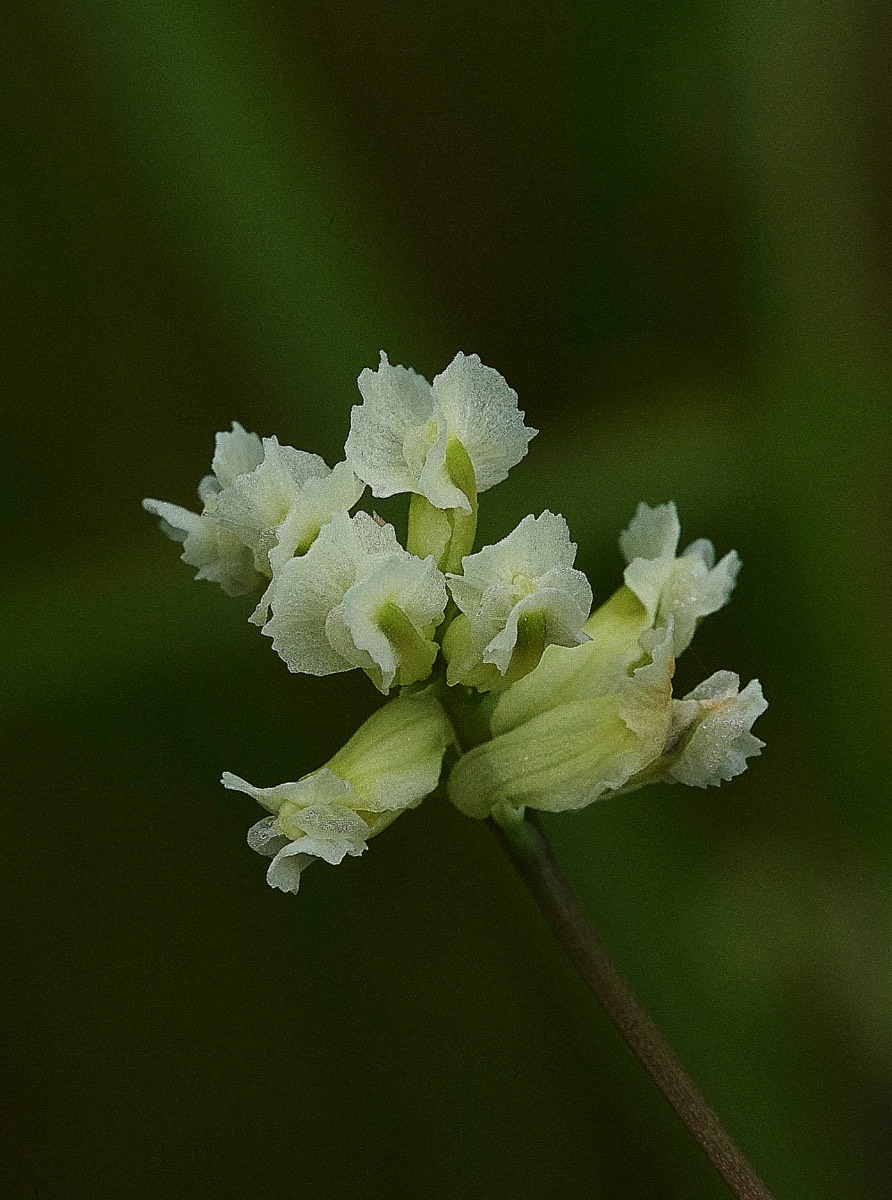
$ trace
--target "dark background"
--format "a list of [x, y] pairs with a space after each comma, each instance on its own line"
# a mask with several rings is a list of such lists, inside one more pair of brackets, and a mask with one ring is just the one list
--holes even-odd
[[780, 1200], [885, 1197], [892, 1193], [889, 437], [891, 245], [889, 6], [840, 0], [459, 3], [253, 0], [21, 0], [5, 10], [3, 225], [7, 407], [0, 450], [4, 495], [2, 730], [7, 743], [3, 840], [12, 1126], [7, 1194], [26, 1197], [475, 1197], [705, 1200], [727, 1194], [564, 961], [488, 831], [434, 798], [337, 871], [314, 867], [296, 899], [270, 890], [243, 834], [260, 811], [217, 785], [222, 768], [269, 785], [321, 765], [377, 701], [365, 677], [293, 678], [246, 620], [251, 606], [195, 582], [138, 503], [145, 494], [190, 504], [217, 431], [232, 421], [338, 459], [359, 372], [383, 349], [431, 377], [461, 348], [503, 371], [541, 435], [505, 485], [483, 498], [482, 533], [489, 541], [546, 506], [566, 514], [599, 600], [620, 582], [616, 537], [640, 501], [678, 500], [686, 534], [740, 550], [745, 565], [732, 606], [707, 622], [679, 670], [682, 691], [718, 668], [761, 678], [771, 707], [756, 729], [770, 745], [742, 779], [708, 793], [664, 786], [546, 822], [566, 867], [615, 957]]

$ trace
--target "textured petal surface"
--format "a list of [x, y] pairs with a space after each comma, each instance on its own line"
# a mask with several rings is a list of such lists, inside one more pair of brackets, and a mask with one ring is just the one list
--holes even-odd
[[445, 370], [434, 379], [433, 392], [437, 408], [450, 432], [461, 441], [474, 467], [477, 491], [482, 492], [503, 481], [511, 468], [521, 461], [527, 451], [529, 441], [536, 435], [537, 431], [524, 425], [524, 413], [518, 409], [517, 395], [497, 371], [484, 365], [476, 354], [468, 356], [460, 352]]
[[629, 528], [621, 535], [620, 546], [628, 562], [624, 575], [626, 584], [645, 606], [649, 622], [665, 625], [671, 620], [674, 626], [674, 653], [679, 654], [690, 644], [699, 621], [704, 617], [719, 610], [728, 601], [740, 567], [740, 560], [733, 550], [716, 565], [713, 544], [704, 538], [689, 545], [680, 557], [676, 557], [680, 529], [675, 504], [669, 503], [652, 509], [641, 503]]
[[147, 499], [142, 502], [145, 509], [160, 519], [161, 528], [170, 538], [183, 544], [182, 562], [197, 568], [195, 578], [218, 583], [227, 594], [234, 596], [243, 595], [256, 590], [264, 578], [255, 570], [253, 554], [241, 541], [219, 526], [213, 518], [203, 514], [197, 514], [179, 506], [158, 500]]
[[416, 491], [427, 451], [436, 439], [438, 431], [435, 421], [432, 429], [427, 427], [434, 416], [433, 401], [430, 384], [413, 370], [400, 366], [392, 366], [382, 350], [378, 370], [362, 370], [357, 382], [364, 404], [352, 408], [350, 430], [345, 449], [347, 459], [356, 474], [369, 485], [376, 496], [385, 497], [398, 493]]
[[685, 697], [685, 702], [695, 702], [698, 710], [692, 721], [694, 728], [681, 753], [669, 770], [670, 778], [689, 785], [700, 787], [715, 786], [740, 774], [746, 769], [748, 758], [759, 755], [765, 744], [751, 733], [753, 722], [768, 708], [760, 684], [754, 679], [740, 692], [738, 677], [728, 672], [719, 672]]
[[304, 485], [311, 479], [326, 478], [330, 470], [320, 456], [280, 445], [276, 437], [263, 439], [264, 458], [261, 464], [252, 471], [239, 475], [218, 495], [214, 508], [214, 517], [221, 525], [243, 541], [255, 551], [255, 562], [259, 570], [270, 572], [268, 554], [276, 539], [276, 531], [299, 500]]
[[[503, 675], [509, 670], [518, 638], [519, 623], [525, 614], [537, 614], [542, 625], [543, 647], [552, 644], [571, 646], [587, 640], [583, 630], [591, 605], [591, 588], [584, 574], [572, 568], [576, 551], [564, 518], [547, 511], [538, 517], [528, 516], [502, 540], [462, 559], [463, 574], [448, 576], [450, 589], [458, 607], [468, 619], [471, 639], [477, 651], [477, 661], [495, 665]], [[450, 660], [450, 683], [460, 682], [475, 665], [465, 654]]]
[[240, 475], [252, 471], [260, 465], [264, 456], [263, 445], [260, 438], [256, 433], [248, 432], [237, 422], [233, 422], [231, 430], [218, 432], [215, 441], [215, 451], [212, 462], [212, 471], [221, 488], [226, 488]]

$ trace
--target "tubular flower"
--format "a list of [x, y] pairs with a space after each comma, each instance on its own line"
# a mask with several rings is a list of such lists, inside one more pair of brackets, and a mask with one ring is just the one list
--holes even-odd
[[255, 851], [273, 858], [266, 876], [271, 886], [287, 892], [297, 892], [302, 871], [317, 858], [337, 866], [347, 855], [358, 856], [366, 850], [368, 840], [388, 826], [401, 812], [417, 806], [437, 785], [443, 754], [452, 737], [451, 726], [440, 703], [431, 696], [398, 697], [372, 715], [327, 765], [298, 781], [260, 789], [226, 771], [221, 779], [224, 787], [250, 795], [272, 814], [250, 828], [247, 842]]
[[691, 643], [699, 619], [724, 607], [731, 595], [741, 562], [735, 551], [729, 552], [716, 564], [713, 544], [704, 538], [693, 542], [677, 557], [677, 549], [680, 536], [680, 526], [674, 502], [652, 508], [641, 503], [630, 525], [620, 538], [620, 546], [628, 564], [624, 574], [625, 582], [645, 606], [650, 622], [664, 622], [671, 616], [674, 622], [676, 655], [680, 653]]
[[[462, 813], [510, 827], [526, 810], [569, 811], [661, 781], [705, 788], [732, 779], [764, 748], [751, 727], [767, 705], [757, 680], [741, 689], [737, 675], [719, 671], [681, 699], [673, 697], [674, 662], [692, 640], [699, 622], [728, 602], [741, 564], [733, 550], [717, 562], [711, 542], [700, 539], [679, 554], [680, 527], [675, 504], [641, 505], [619, 541], [626, 563], [622, 585], [593, 613], [591, 584], [575, 566], [576, 547], [563, 517], [550, 511], [527, 516], [501, 540], [475, 551], [479, 497], [519, 463], [536, 431], [526, 426], [513, 389], [475, 355], [459, 354], [431, 384], [407, 367], [392, 366], [383, 352], [377, 369], [362, 371], [343, 462], [330, 469], [321, 458], [234, 426], [217, 437], [211, 472], [200, 484], [201, 513], [152, 499], [143, 504], [183, 546], [182, 558], [233, 595], [265, 588], [252, 617], [291, 672], [318, 675], [361, 670], [381, 693], [400, 688], [325, 765], [298, 781], [260, 789], [227, 772], [223, 784], [256, 798], [268, 813], [249, 833], [250, 846], [271, 858], [267, 879], [280, 890], [297, 891], [302, 871], [317, 858], [334, 864], [364, 851], [370, 838], [437, 788], [446, 759], [448, 797]], [[368, 484], [379, 497], [410, 496], [404, 544], [393, 526], [363, 510], [350, 515]]]
[[406, 685], [428, 678], [439, 649], [432, 637], [446, 610], [446, 582], [431, 558], [421, 560], [407, 553], [399, 544], [392, 526], [380, 524], [363, 512], [351, 518], [338, 513], [322, 531], [306, 555], [289, 560], [276, 574], [270, 601], [273, 615], [263, 629], [291, 671], [322, 675], [361, 667], [383, 693], [395, 684]]
[[[232, 431], [218, 433], [211, 474], [202, 479], [198, 491], [204, 507], [201, 515], [162, 501], [146, 499], [143, 506], [161, 519], [162, 529], [171, 537], [184, 543], [183, 561], [198, 568], [198, 577], [219, 582], [229, 595], [246, 594], [269, 580], [276, 564], [305, 551], [334, 512], [350, 510], [359, 500], [365, 487], [344, 462], [330, 470], [321, 457], [281, 445], [275, 437], [262, 439], [233, 422]], [[265, 596], [252, 619], [259, 624], [265, 620], [267, 605]]]
[[538, 664], [547, 645], [575, 646], [587, 640], [583, 627], [591, 608], [592, 592], [585, 574], [573, 568], [576, 551], [564, 518], [547, 511], [538, 517], [528, 516], [504, 539], [462, 559], [463, 574], [448, 574], [449, 589], [461, 613], [451, 624], [444, 640], [444, 652], [448, 661], [447, 682], [472, 684], [486, 691], [525, 675]]

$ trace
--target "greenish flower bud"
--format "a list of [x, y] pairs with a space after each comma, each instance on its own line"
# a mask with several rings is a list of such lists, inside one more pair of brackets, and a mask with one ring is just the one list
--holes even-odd
[[223, 787], [250, 795], [272, 814], [254, 825], [247, 836], [251, 848], [273, 859], [266, 876], [270, 885], [284, 891], [297, 892], [303, 870], [317, 858], [337, 866], [345, 857], [362, 855], [369, 839], [387, 827], [403, 811], [417, 806], [438, 784], [444, 749], [455, 740], [451, 725], [440, 703], [430, 693], [399, 697], [375, 712], [325, 766], [298, 781], [260, 789], [228, 772], [222, 776]]
[[[449, 796], [464, 814], [482, 819], [498, 806], [558, 811], [582, 808], [605, 794], [617, 791], [661, 755], [669, 737], [672, 718], [672, 675], [674, 668], [671, 626], [643, 634], [637, 653], [645, 662], [611, 682], [611, 691], [598, 695], [595, 670], [589, 683], [567, 672], [563, 693], [551, 707], [542, 701], [534, 711], [531, 707], [521, 721], [517, 711], [511, 714], [515, 724], [499, 718], [502, 701], [497, 704], [492, 720], [493, 738], [460, 757], [449, 778]], [[588, 644], [564, 652], [576, 656], [587, 648]], [[534, 679], [535, 671], [515, 687]]]

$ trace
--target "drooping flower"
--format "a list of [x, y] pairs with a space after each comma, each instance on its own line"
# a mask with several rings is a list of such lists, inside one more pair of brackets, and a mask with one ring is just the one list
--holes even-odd
[[520, 677], [536, 667], [548, 645], [573, 646], [588, 640], [582, 629], [591, 609], [592, 590], [584, 574], [573, 567], [576, 551], [564, 518], [547, 511], [538, 517], [528, 516], [504, 539], [462, 559], [463, 574], [448, 573], [449, 588], [462, 615], [453, 620], [444, 640], [449, 684], [464, 683], [488, 690]]
[[[421, 494], [436, 508], [470, 511], [476, 495], [499, 483], [526, 453], [528, 443], [537, 431], [525, 426], [515, 393], [498, 372], [482, 364], [478, 356], [459, 353], [432, 384], [411, 369], [390, 364], [383, 350], [377, 372], [365, 368], [357, 381], [364, 403], [352, 409], [350, 434], [346, 444], [346, 456], [356, 474], [370, 486], [375, 496], [384, 497], [403, 492]], [[473, 498], [461, 469], [450, 460], [463, 462], [465, 456], [473, 468]]]
[[270, 885], [286, 892], [297, 892], [303, 870], [318, 858], [336, 866], [346, 857], [364, 853], [369, 839], [387, 827], [403, 811], [417, 806], [437, 786], [444, 751], [453, 739], [451, 726], [440, 703], [430, 695], [401, 696], [376, 711], [325, 766], [300, 780], [268, 788], [257, 788], [227, 771], [222, 778], [223, 787], [250, 795], [273, 815], [259, 820], [248, 833], [250, 848], [273, 859], [266, 876]]
[[276, 574], [270, 597], [272, 616], [263, 629], [291, 671], [322, 675], [362, 667], [381, 691], [427, 679], [439, 649], [432, 635], [442, 619], [447, 600], [445, 581], [432, 558], [421, 560], [406, 552], [398, 543], [393, 528], [362, 512], [352, 517], [337, 513], [304, 555], [287, 561]]
[[680, 654], [690, 643], [699, 620], [723, 607], [728, 601], [740, 567], [740, 560], [735, 551], [730, 551], [716, 564], [713, 544], [704, 538], [694, 541], [677, 557], [680, 528], [675, 503], [668, 503], [653, 508], [641, 503], [630, 525], [620, 538], [620, 546], [628, 564], [624, 573], [625, 582], [644, 605], [651, 623], [666, 623], [670, 616], [674, 622], [676, 655]]

